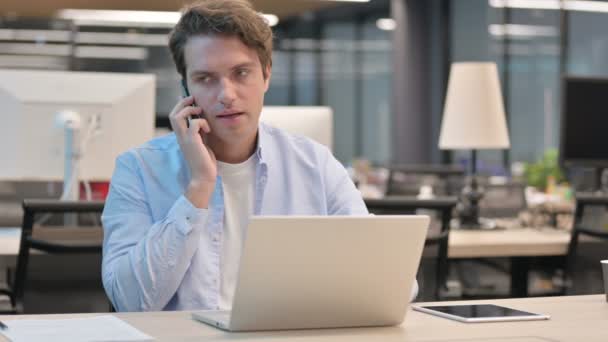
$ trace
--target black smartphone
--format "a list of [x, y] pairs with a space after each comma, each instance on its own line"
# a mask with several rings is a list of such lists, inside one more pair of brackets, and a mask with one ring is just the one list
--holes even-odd
[[[183, 97], [189, 97], [190, 95], [185, 79], [181, 79], [180, 85], [181, 83], [182, 93]], [[188, 128], [189, 126], [190, 120], [195, 119], [203, 118], [205, 116], [201, 113], [200, 115], [193, 115], [191, 116], [186, 119], [187, 123]], [[196, 103], [193, 102], [192, 106], [196, 106]]]

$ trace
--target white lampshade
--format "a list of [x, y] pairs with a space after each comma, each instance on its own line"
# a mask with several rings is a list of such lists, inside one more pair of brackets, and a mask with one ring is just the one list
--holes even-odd
[[492, 63], [472, 62], [452, 63], [440, 134], [439, 143], [439, 149], [504, 149], [510, 146], [501, 91], [496, 64]]

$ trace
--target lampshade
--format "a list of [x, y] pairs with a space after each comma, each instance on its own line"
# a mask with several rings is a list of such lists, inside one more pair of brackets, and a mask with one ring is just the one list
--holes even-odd
[[470, 62], [452, 63], [439, 140], [439, 149], [504, 149], [510, 146], [501, 91], [497, 69], [495, 63]]

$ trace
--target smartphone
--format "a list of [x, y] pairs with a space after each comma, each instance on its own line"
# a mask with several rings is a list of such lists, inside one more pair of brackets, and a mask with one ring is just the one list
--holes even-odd
[[[185, 79], [181, 79], [181, 83], [182, 93], [183, 97], [189, 97], [190, 95]], [[188, 128], [190, 125], [190, 120], [202, 118], [205, 116], [201, 113], [200, 115], [194, 115], [190, 116], [186, 119]], [[194, 102], [192, 106], [196, 106], [196, 102], [195, 104]]]

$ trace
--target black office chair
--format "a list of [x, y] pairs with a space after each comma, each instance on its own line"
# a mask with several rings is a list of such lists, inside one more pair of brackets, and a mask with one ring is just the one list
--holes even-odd
[[[593, 226], [585, 220], [585, 209], [599, 206], [608, 209], [608, 195], [576, 194], [576, 206], [570, 240], [565, 261], [564, 274], [564, 278], [560, 294], [581, 294], [576, 282], [579, 274], [577, 264], [581, 256], [579, 252], [580, 241], [581, 237], [587, 236], [608, 241], [608, 227], [603, 227]], [[593, 259], [594, 264], [588, 265], [591, 267], [584, 267], [587, 265], [581, 265], [588, 277], [590, 274], [594, 279], [598, 278], [601, 284], [601, 269], [599, 261], [608, 257], [608, 252], [604, 252], [606, 245], [602, 245], [602, 250], [601, 254], [597, 260]], [[597, 290], [601, 291], [602, 286], [597, 286]]]
[[17, 259], [17, 264], [14, 279], [7, 279], [7, 284], [12, 284], [9, 289], [4, 289], [0, 292], [9, 296], [12, 308], [3, 312], [8, 313], [24, 313], [24, 291], [27, 280], [28, 267], [31, 249], [54, 254], [101, 254], [103, 236], [103, 232], [100, 226], [81, 226], [77, 227], [55, 226], [41, 226], [35, 225], [35, 218], [42, 213], [61, 213], [65, 214], [90, 213], [99, 213], [103, 212], [104, 202], [100, 201], [83, 202], [77, 201], [39, 200], [28, 199], [23, 201], [23, 208], [24, 212], [19, 253]]
[[403, 196], [413, 196], [417, 195], [421, 185], [428, 185], [432, 187], [436, 196], [457, 196], [460, 192], [464, 183], [465, 170], [461, 167], [456, 165], [414, 165], [409, 164], [405, 165], [390, 165], [386, 167], [389, 171], [386, 189], [386, 196], [392, 196], [396, 195]]
[[[442, 293], [446, 288], [447, 275], [449, 271], [448, 264], [448, 247], [450, 227], [450, 223], [452, 212], [457, 203], [457, 197], [440, 197], [432, 199], [418, 199], [414, 197], [402, 196], [390, 196], [380, 199], [364, 199], [369, 212], [379, 215], [398, 214], [410, 214], [414, 213], [419, 209], [424, 209], [436, 211], [440, 212], [440, 222], [438, 228], [433, 230], [434, 222], [431, 223], [431, 227], [425, 243], [425, 248], [433, 246], [437, 246], [437, 257], [435, 271], [435, 284], [433, 292], [434, 299], [441, 299]], [[422, 294], [424, 289], [420, 289]]]
[[479, 206], [480, 212], [480, 216], [484, 218], [517, 218], [520, 212], [524, 211], [527, 207], [527, 204], [525, 194], [525, 183], [509, 181], [503, 184], [482, 184], [484, 191], [484, 195], [480, 201]]
[[[461, 298], [466, 299], [479, 299], [503, 297], [509, 297], [509, 294], [499, 290], [510, 276], [512, 265], [512, 260], [503, 258], [477, 258], [473, 260], [459, 260], [452, 264], [457, 273], [462, 289]], [[491, 183], [489, 177], [478, 177], [480, 185], [483, 189], [483, 196], [479, 203], [479, 216], [495, 224], [497, 229], [507, 228], [511, 225], [517, 225], [519, 214], [527, 208], [524, 183], [510, 180], [505, 183]], [[482, 283], [482, 279], [487, 281]]]

